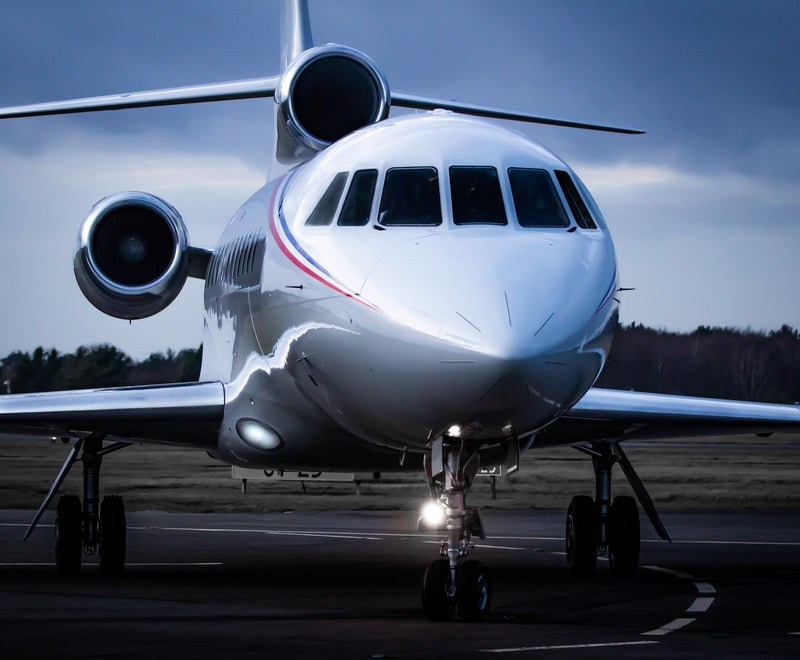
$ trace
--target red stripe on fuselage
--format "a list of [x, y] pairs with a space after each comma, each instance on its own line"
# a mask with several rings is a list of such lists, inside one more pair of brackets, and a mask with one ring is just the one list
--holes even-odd
[[285, 256], [297, 267], [305, 273], [329, 288], [374, 310], [379, 311], [376, 307], [354, 295], [345, 291], [333, 283], [327, 280], [310, 268], [294, 255], [282, 239], [277, 229], [275, 218], [275, 201], [278, 190], [283, 182], [283, 178], [277, 181], [274, 188], [270, 199], [269, 218], [270, 231], [278, 246]]

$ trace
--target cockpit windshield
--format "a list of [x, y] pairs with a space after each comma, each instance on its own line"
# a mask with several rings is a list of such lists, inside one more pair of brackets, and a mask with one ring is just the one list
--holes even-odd
[[506, 225], [507, 221], [500, 185], [496, 168], [487, 166], [451, 166], [449, 169], [450, 185], [452, 201], [453, 218], [455, 225], [472, 224], [487, 224]]
[[557, 194], [550, 175], [548, 171], [541, 169], [509, 168], [508, 173], [519, 225], [523, 227], [567, 227], [570, 223]]
[[355, 172], [338, 219], [338, 226], [363, 226], [368, 223], [371, 210], [378, 173], [374, 168], [369, 170], [359, 170]]
[[413, 168], [392, 168], [387, 171], [380, 204], [379, 219], [380, 224], [386, 226], [434, 226], [442, 224], [442, 216], [439, 189], [439, 177], [435, 167], [415, 167]]

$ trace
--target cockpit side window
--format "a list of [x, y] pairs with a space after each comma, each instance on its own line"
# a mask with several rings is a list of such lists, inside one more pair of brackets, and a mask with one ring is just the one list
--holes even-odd
[[331, 223], [346, 183], [348, 176], [348, 172], [340, 172], [334, 178], [307, 219], [306, 225], [313, 226], [325, 226]]
[[507, 220], [500, 185], [496, 168], [487, 166], [450, 166], [449, 171], [453, 216], [455, 224], [486, 224], [507, 225]]
[[567, 227], [570, 223], [565, 211], [558, 197], [549, 172], [541, 169], [509, 168], [508, 173], [517, 216], [520, 226], [525, 227]]
[[355, 172], [338, 219], [338, 226], [363, 226], [368, 223], [374, 195], [378, 171], [373, 169], [371, 170], [359, 170]]
[[414, 168], [392, 168], [387, 171], [379, 211], [379, 221], [382, 226], [433, 226], [440, 225], [442, 221], [438, 173], [434, 167], [418, 167]]
[[555, 174], [577, 223], [581, 227], [585, 229], [596, 229], [597, 226], [578, 190], [569, 174], [565, 171], [561, 170], [555, 170]]

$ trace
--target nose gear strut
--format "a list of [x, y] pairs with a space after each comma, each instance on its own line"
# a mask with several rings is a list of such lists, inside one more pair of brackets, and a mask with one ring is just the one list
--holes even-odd
[[466, 507], [466, 496], [480, 465], [480, 459], [477, 448], [470, 448], [464, 439], [442, 437], [433, 442], [431, 455], [426, 458], [425, 467], [432, 495], [442, 506], [445, 512], [446, 539], [442, 541], [440, 552], [441, 558], [433, 561], [424, 574], [422, 589], [422, 603], [425, 614], [434, 621], [450, 620], [456, 612], [462, 620], [474, 621], [486, 619], [490, 612], [492, 587], [489, 571], [481, 562], [465, 559], [473, 546], [472, 536], [485, 537], [478, 509]]

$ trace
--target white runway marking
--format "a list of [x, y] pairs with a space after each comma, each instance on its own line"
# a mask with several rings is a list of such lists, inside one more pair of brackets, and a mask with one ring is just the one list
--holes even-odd
[[696, 620], [695, 618], [678, 618], [657, 629], [642, 633], [643, 635], [658, 636], [662, 636], [686, 626]]
[[[529, 548], [507, 546], [489, 545], [475, 544], [475, 548], [493, 549], [508, 550], [515, 551], [526, 550]], [[423, 540], [422, 543], [438, 545], [441, 545], [442, 541], [440, 540]]]
[[[705, 613], [713, 603], [715, 599], [712, 594], [716, 594], [716, 589], [712, 584], [705, 582], [694, 582], [694, 577], [686, 573], [657, 566], [642, 566], [644, 569], [661, 572], [671, 575], [680, 579], [689, 580], [693, 581], [694, 586], [698, 592], [698, 596], [686, 610], [687, 614]], [[657, 629], [642, 633], [642, 635], [661, 636], [683, 627], [696, 620], [696, 618], [678, 618]]]
[[[223, 562], [130, 562], [126, 562], [126, 567], [199, 567], [222, 566]], [[55, 567], [55, 562], [0, 562], [0, 567]]]
[[345, 532], [327, 531], [283, 530], [226, 528], [203, 528], [181, 527], [131, 527], [128, 529], [147, 530], [154, 530], [188, 532], [203, 533], [242, 533], [284, 536], [358, 540], [383, 540], [379, 537]]
[[509, 653], [531, 651], [556, 650], [584, 649], [633, 646], [651, 644], [657, 644], [660, 642], [653, 640], [640, 640], [639, 641], [617, 642], [576, 644], [568, 645], [534, 646], [524, 647], [493, 649], [485, 649], [481, 652], [494, 653]]
[[686, 611], [688, 613], [699, 613], [706, 612], [710, 606], [714, 601], [714, 597], [699, 597], [695, 599], [695, 600]]
[[714, 586], [708, 583], [704, 583], [696, 582], [694, 585], [700, 595], [707, 595], [716, 594], [716, 590]]
[[693, 580], [693, 576], [689, 575], [689, 574], [674, 570], [652, 565], [648, 565], [646, 566], [642, 566], [641, 568], [654, 571], [661, 572], [671, 575], [680, 579]]

